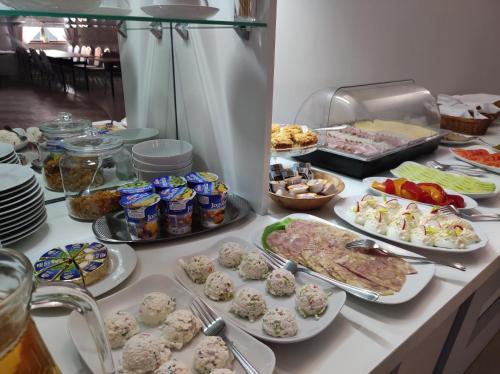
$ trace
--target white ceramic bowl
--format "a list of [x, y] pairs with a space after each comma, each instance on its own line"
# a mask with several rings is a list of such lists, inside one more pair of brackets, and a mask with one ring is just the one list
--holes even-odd
[[135, 158], [132, 158], [132, 161], [135, 168], [140, 169], [144, 171], [165, 171], [174, 170], [186, 167], [190, 164], [192, 164], [192, 160], [191, 158], [188, 160], [184, 162], [177, 164], [153, 164], [144, 162], [139, 160]]
[[193, 158], [192, 157], [192, 152], [193, 148], [191, 144], [184, 141], [172, 139], [157, 139], [153, 140], [150, 140], [139, 143], [133, 146], [132, 151], [133, 157], [137, 160], [148, 163], [158, 165], [162, 164], [169, 165], [182, 164]]
[[183, 176], [191, 172], [192, 170], [192, 163], [187, 166], [183, 168], [167, 171], [145, 171], [138, 169], [135, 168], [137, 175], [138, 179], [143, 180], [150, 181], [155, 178], [169, 175], [174, 176]]

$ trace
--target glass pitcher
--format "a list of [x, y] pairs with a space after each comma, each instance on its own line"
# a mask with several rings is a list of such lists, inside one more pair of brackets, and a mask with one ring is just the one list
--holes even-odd
[[60, 282], [53, 282], [34, 286], [33, 280], [33, 269], [31, 263], [23, 254], [10, 249], [0, 248], [0, 368], [2, 373], [36, 373], [50, 374], [61, 373], [50, 355], [30, 315], [30, 309], [53, 307], [67, 307], [75, 310], [82, 314], [85, 318], [95, 342], [101, 363], [102, 373], [115, 373], [115, 368], [112, 358], [110, 346], [105, 333], [104, 324], [96, 303], [90, 294], [83, 288], [70, 283]]

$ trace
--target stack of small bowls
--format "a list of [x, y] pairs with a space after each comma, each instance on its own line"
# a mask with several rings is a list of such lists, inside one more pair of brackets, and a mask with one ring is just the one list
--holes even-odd
[[183, 176], [191, 172], [193, 157], [192, 152], [193, 148], [191, 144], [185, 141], [170, 139], [156, 139], [142, 142], [133, 146], [132, 151], [132, 159], [133, 165], [139, 179], [149, 181], [155, 178], [168, 175], [177, 176]]

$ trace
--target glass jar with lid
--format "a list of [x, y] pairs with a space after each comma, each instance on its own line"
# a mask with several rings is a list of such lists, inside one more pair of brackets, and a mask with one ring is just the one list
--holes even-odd
[[59, 165], [59, 161], [64, 152], [61, 142], [65, 139], [85, 134], [91, 130], [92, 125], [89, 120], [79, 119], [73, 119], [71, 113], [60, 112], [54, 120], [40, 124], [39, 128], [42, 133], [42, 138], [39, 147], [40, 158], [42, 162], [44, 179], [46, 188], [63, 193], [63, 188]]
[[71, 217], [82, 220], [92, 221], [106, 214], [121, 210], [119, 203], [120, 194], [115, 187], [123, 182], [116, 177], [116, 158], [123, 153], [123, 141], [116, 137], [104, 135], [88, 134], [82, 136], [65, 139], [62, 143], [65, 151], [60, 160], [60, 166], [62, 181], [66, 198], [68, 212]]

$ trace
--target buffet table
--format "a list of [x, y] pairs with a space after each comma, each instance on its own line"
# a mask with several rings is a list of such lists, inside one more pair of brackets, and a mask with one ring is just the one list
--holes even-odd
[[[404, 304], [396, 305], [373, 304], [349, 297], [340, 314], [332, 324], [318, 336], [302, 343], [286, 345], [271, 345], [277, 360], [277, 373], [346, 373], [389, 372], [395, 369], [416, 346], [438, 344], [432, 335], [438, 328], [446, 326], [448, 330], [460, 305], [500, 269], [500, 237], [498, 222], [479, 222], [480, 227], [489, 238], [489, 244], [483, 249], [473, 253], [456, 255], [429, 255], [457, 260], [467, 266], [467, 272], [462, 272], [436, 265], [436, 274], [428, 286], [412, 300]], [[139, 261], [134, 273], [123, 283], [106, 295], [133, 284], [145, 276], [157, 273], [173, 276], [175, 258], [197, 252], [228, 235], [237, 236], [250, 241], [260, 229], [291, 212], [272, 204], [267, 216], [251, 215], [240, 223], [210, 234], [195, 238], [151, 245], [135, 246]], [[48, 216], [47, 225], [34, 235], [18, 243], [14, 247], [23, 252], [33, 261], [54, 244], [64, 242], [76, 242], [94, 239], [90, 224], [69, 219], [64, 201], [47, 206]], [[67, 330], [68, 311], [35, 311], [34, 319], [53, 357], [63, 373], [82, 373], [88, 370], [76, 351]], [[365, 186], [357, 179], [341, 176], [345, 182], [346, 188], [339, 198], [366, 193]], [[347, 225], [336, 217], [333, 211], [334, 201], [320, 210], [311, 213], [344, 226]], [[436, 152], [417, 161], [423, 162], [433, 159], [445, 162], [453, 161], [448, 149], [441, 146]], [[500, 210], [500, 201], [498, 197], [478, 201], [481, 212], [491, 208]], [[427, 372], [424, 365], [436, 363], [436, 358], [429, 358], [429, 363], [420, 362], [420, 372]], [[500, 184], [500, 175], [488, 174], [491, 178]]]

